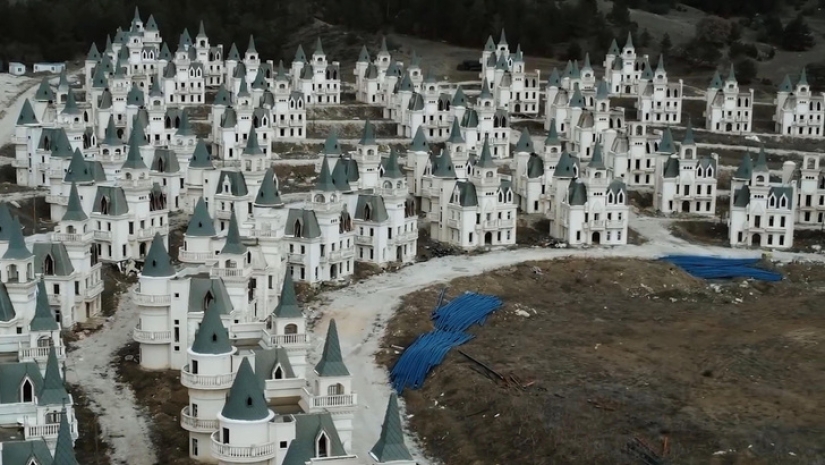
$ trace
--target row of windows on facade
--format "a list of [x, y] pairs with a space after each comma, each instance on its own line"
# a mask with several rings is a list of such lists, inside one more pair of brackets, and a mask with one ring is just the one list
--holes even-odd
[[[498, 242], [501, 243], [504, 237], [509, 242], [513, 236], [512, 228], [509, 228], [504, 231], [497, 231], [495, 236]], [[453, 241], [458, 242], [461, 234], [460, 230], [455, 228], [449, 228], [451, 231], [451, 236]], [[484, 236], [484, 241], [485, 245], [493, 245], [493, 233], [488, 231]], [[469, 245], [474, 245], [476, 236], [473, 232], [469, 232], [467, 237]]]
[[[336, 244], [340, 250], [349, 249], [353, 246], [350, 238], [345, 240], [346, 241], [342, 240], [337, 243], [333, 242], [329, 244], [331, 253], [336, 251]], [[297, 246], [297, 248], [295, 244], [289, 243], [289, 254], [295, 254], [297, 249], [299, 254], [302, 255], [306, 254], [306, 246], [304, 245]], [[326, 246], [328, 244], [320, 244], [320, 256], [325, 256]], [[373, 236], [372, 229], [370, 227], [370, 236]], [[363, 227], [361, 234], [363, 237]], [[296, 231], [296, 237], [298, 234]]]
[[[347, 260], [340, 263], [334, 263], [330, 265], [330, 274], [332, 279], [336, 279], [341, 274], [345, 272], [348, 273], [352, 270], [352, 264], [351, 260]], [[290, 271], [290, 275], [295, 279], [306, 280], [306, 267], [299, 265], [290, 265], [289, 269]], [[314, 278], [316, 281], [320, 279], [320, 267], [316, 266], [314, 270]]]
[[[785, 234], [765, 234], [767, 245], [774, 245], [774, 243], [782, 247], [785, 243]], [[749, 235], [751, 239], [751, 244], [758, 245], [762, 246], [762, 234], [758, 233], [753, 233]], [[737, 233], [737, 242], [741, 244], [745, 244], [745, 234], [741, 231]]]

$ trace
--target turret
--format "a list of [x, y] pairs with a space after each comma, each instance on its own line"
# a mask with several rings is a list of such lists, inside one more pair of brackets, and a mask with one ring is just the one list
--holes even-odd
[[145, 369], [168, 369], [171, 365], [169, 346], [150, 342], [156, 336], [172, 330], [168, 316], [171, 280], [176, 277], [177, 273], [172, 265], [165, 243], [165, 238], [156, 233], [145, 257], [143, 267], [138, 276], [138, 287], [135, 292], [135, 300], [138, 305], [139, 322], [135, 330], [135, 337], [140, 344], [140, 364]]
[[379, 439], [370, 451], [370, 457], [376, 464], [409, 465], [416, 465], [404, 441], [404, 433], [398, 406], [398, 400], [396, 392], [392, 392], [389, 399], [384, 418]]

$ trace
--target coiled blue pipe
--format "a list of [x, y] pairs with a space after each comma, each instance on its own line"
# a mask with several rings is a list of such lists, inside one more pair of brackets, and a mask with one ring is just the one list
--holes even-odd
[[760, 258], [744, 259], [726, 258], [706, 256], [682, 255], [669, 255], [659, 259], [671, 263], [681, 268], [691, 275], [703, 279], [721, 279], [741, 277], [771, 282], [779, 281], [784, 277], [779, 273], [758, 268], [753, 266], [760, 262]]

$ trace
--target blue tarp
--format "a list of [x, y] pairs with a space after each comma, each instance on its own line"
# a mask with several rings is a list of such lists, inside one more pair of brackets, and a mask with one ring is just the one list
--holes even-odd
[[674, 264], [693, 276], [704, 279], [749, 278], [765, 281], [774, 282], [779, 281], [783, 278], [781, 274], [756, 267], [761, 259], [755, 258], [741, 259], [691, 255], [669, 255], [659, 259]]
[[[483, 324], [489, 314], [501, 307], [502, 301], [496, 297], [468, 292], [448, 303], [435, 309], [432, 314], [435, 330], [421, 335], [406, 349], [393, 367], [389, 377], [395, 389], [399, 394], [406, 388], [417, 389], [422, 386], [427, 375], [432, 369], [442, 363], [450, 349], [468, 342], [473, 336], [463, 332], [475, 324]], [[443, 300], [443, 291], [439, 302]]]

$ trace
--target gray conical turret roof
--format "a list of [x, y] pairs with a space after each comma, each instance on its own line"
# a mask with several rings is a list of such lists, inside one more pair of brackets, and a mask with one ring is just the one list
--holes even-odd
[[51, 465], [79, 465], [74, 451], [73, 442], [71, 431], [68, 421], [68, 415], [65, 407], [60, 416], [60, 420], [53, 461], [52, 460]]
[[404, 441], [404, 435], [398, 405], [397, 393], [392, 392], [387, 407], [379, 439], [370, 452], [371, 457], [378, 463], [389, 463], [399, 461], [412, 461], [413, 459]]
[[246, 52], [247, 53], [257, 53], [257, 52], [253, 35], [250, 35], [248, 45]]
[[578, 84], [574, 85], [574, 91], [569, 103], [570, 108], [584, 108], [584, 99]]
[[382, 36], [380, 48], [380, 52], [387, 53], [388, 53], [388, 48], [386, 38], [386, 36]]
[[0, 241], [8, 241], [10, 237], [12, 229], [15, 227], [15, 223], [12, 217], [7, 202], [0, 202]]
[[[136, 143], [130, 143], [127, 153], [127, 157], [125, 161], [121, 167], [121, 169], [130, 169], [139, 170], [148, 169], [139, 150], [140, 144]], [[133, 130], [131, 139], [134, 139], [135, 130], [134, 132]]]
[[465, 143], [465, 139], [462, 135], [457, 116], [453, 120], [449, 137], [447, 141], [449, 143], [457, 144], [461, 144]]
[[399, 179], [404, 178], [404, 174], [401, 171], [398, 160], [398, 154], [395, 148], [391, 147], [389, 157], [384, 167], [384, 172], [383, 177], [390, 179]]
[[532, 138], [527, 128], [521, 131], [521, 134], [515, 148], [515, 152], [523, 152], [530, 153], [534, 152], [534, 147], [533, 143]]
[[203, 197], [200, 197], [194, 209], [193, 214], [188, 223], [185, 235], [187, 236], [202, 237], [211, 237], [216, 236], [216, 231], [214, 227], [213, 221], [209, 214], [207, 206]]
[[423, 129], [423, 125], [419, 125], [413, 138], [411, 146], [409, 151], [418, 152], [429, 152], [430, 148]]
[[551, 73], [548, 78], [547, 85], [547, 86], [554, 87], [560, 87], [561, 85], [561, 79], [557, 68], [554, 67]]
[[233, 208], [231, 213], [228, 230], [225, 243], [221, 253], [223, 255], [229, 254], [238, 255], [242, 255], [247, 252], [247, 247], [242, 243], [238, 223], [237, 217]]
[[443, 148], [439, 156], [431, 158], [433, 166], [432, 167], [432, 175], [435, 177], [452, 179], [456, 178], [453, 164], [449, 150], [447, 148]]
[[108, 121], [107, 126], [104, 133], [104, 138], [101, 142], [102, 145], [122, 145], [122, 141], [117, 134], [117, 129], [114, 121], [114, 117], [111, 113]]
[[338, 155], [342, 154], [340, 145], [338, 139], [336, 130], [332, 129], [329, 133], [325, 141], [324, 146], [324, 155]]
[[261, 379], [255, 375], [248, 358], [244, 357], [220, 415], [227, 419], [242, 421], [259, 421], [268, 419], [272, 414], [268, 407], [263, 388]]
[[370, 62], [371, 60], [369, 53], [366, 47], [367, 46], [362, 46], [357, 62]]
[[93, 42], [87, 54], [86, 60], [89, 61], [98, 61], [101, 57], [101, 55], [95, 43]]
[[315, 367], [315, 372], [321, 377], [332, 377], [349, 376], [350, 374], [346, 366], [343, 361], [335, 319], [330, 321], [321, 358]]
[[240, 60], [240, 56], [237, 47], [235, 43], [232, 43], [229, 52], [227, 56], [227, 61], [238, 61]]
[[614, 38], [611, 43], [610, 47], [609, 48], [608, 54], [615, 56], [617, 56], [621, 53], [618, 47], [616, 39]]
[[737, 81], [735, 73], [734, 65], [735, 64], [731, 63], [728, 76], [727, 81], [731, 82], [735, 82]]
[[467, 107], [467, 97], [462, 88], [459, 84], [452, 98], [450, 103], [452, 107]]
[[757, 157], [757, 160], [753, 168], [753, 172], [769, 172], [769, 170], [767, 162], [767, 158], [764, 146], [762, 146]]
[[306, 63], [307, 61], [306, 55], [303, 48], [301, 44], [300, 43], [297, 47], [296, 52], [294, 56], [293, 61], [296, 62]]
[[553, 174], [553, 178], [572, 178], [576, 177], [576, 171], [575, 169], [577, 162], [576, 158], [572, 156], [568, 151], [564, 151], [561, 156], [557, 164]]
[[233, 352], [233, 348], [230, 342], [227, 329], [225, 328], [220, 316], [224, 309], [218, 307], [224, 304], [217, 300], [212, 300], [204, 312], [203, 318], [199, 327], [196, 333], [191, 347], [191, 351], [196, 354], [211, 355], [225, 355]]
[[719, 74], [718, 69], [714, 74], [714, 75], [709, 86], [709, 88], [714, 89], [721, 89], [724, 85], [721, 79], [720, 72]]
[[315, 190], [326, 192], [333, 192], [338, 190], [334, 184], [329, 165], [328, 160], [326, 155], [325, 155], [322, 162], [320, 173], [316, 182], [315, 186]]
[[154, 237], [148, 253], [146, 255], [143, 268], [140, 273], [142, 277], [151, 277], [166, 278], [173, 277], [177, 274], [171, 264], [171, 260], [162, 238], [158, 232]]
[[352, 188], [349, 183], [349, 174], [347, 169], [349, 164], [348, 161], [340, 157], [332, 170], [332, 183], [336, 189], [342, 192], [351, 192]]
[[243, 155], [260, 155], [264, 153], [262, 149], [259, 144], [257, 134], [257, 133], [253, 124], [250, 130], [248, 137], [246, 146], [243, 151]]
[[[237, 97], [249, 97], [250, 95], [249, 91], [248, 90], [248, 85], [245, 79], [241, 79], [239, 89], [237, 95]], [[238, 66], [241, 67], [240, 63]]]
[[36, 92], [34, 97], [36, 101], [55, 101], [56, 97], [55, 92], [51, 88], [49, 84], [48, 78], [43, 78]]
[[30, 324], [30, 331], [55, 331], [59, 330], [59, 326], [52, 313], [45, 284], [42, 278], [37, 282], [35, 314]]
[[494, 162], [492, 156], [491, 150], [489, 144], [489, 136], [485, 134], [485, 137], [480, 156], [477, 161], [476, 166], [482, 168], [497, 168], [497, 166]]
[[[39, 405], [60, 405], [66, 403], [70, 400], [69, 396], [66, 390], [64, 380], [61, 374], [56, 354], [56, 348], [52, 346], [49, 351], [43, 383], [38, 398]], [[51, 315], [51, 310], [47, 308], [47, 312]], [[42, 289], [45, 291], [45, 284]]]
[[66, 213], [62, 216], [62, 221], [84, 221], [88, 219], [88, 217], [83, 210], [76, 183], [72, 182]]
[[144, 27], [145, 31], [153, 32], [158, 31], [158, 27], [153, 15], [151, 13]]
[[668, 154], [675, 153], [676, 149], [674, 143], [672, 134], [669, 128], [665, 128], [663, 132], [662, 137], [657, 150], [660, 153], [664, 153]]
[[734, 179], [750, 179], [752, 175], [753, 171], [753, 167], [751, 158], [749, 153], [746, 153], [733, 176]]
[[9, 243], [8, 248], [2, 258], [5, 260], [24, 260], [33, 256], [32, 252], [27, 248], [20, 223], [15, 219], [13, 222], [9, 236]]
[[504, 28], [502, 28], [498, 45], [507, 45], [507, 41]]
[[281, 295], [280, 294], [279, 302], [274, 311], [273, 314], [276, 318], [303, 318], [303, 313], [297, 299], [294, 283], [290, 272], [287, 271], [284, 278]]
[[231, 97], [229, 92], [225, 86], [221, 84], [216, 95], [213, 105], [218, 105], [227, 106], [231, 104]]
[[627, 48], [634, 48], [634, 46], [632, 40], [632, 34], [629, 30], [627, 37], [626, 43], [624, 47]]
[[369, 118], [365, 122], [361, 138], [358, 144], [363, 146], [367, 145], [376, 145], [375, 130], [375, 126], [371, 122]]
[[560, 139], [557, 131], [555, 118], [552, 118], [550, 124], [548, 134], [545, 140], [545, 145], [560, 145]]
[[324, 52], [322, 42], [320, 37], [319, 36], [316, 40], [315, 49], [315, 54], [324, 55]]
[[[143, 91], [139, 89], [134, 82], [132, 86], [127, 95], [127, 105], [140, 106], [145, 106], [145, 97]], [[155, 82], [158, 82], [157, 78]]]
[[492, 37], [492, 35], [489, 35], [484, 47], [484, 51], [491, 52], [495, 51], [496, 47], [495, 43]]
[[134, 145], [140, 147], [145, 146], [149, 144], [145, 132], [144, 124], [140, 120], [138, 114], [133, 118], [132, 131], [130, 134], [129, 143], [130, 145]]
[[486, 77], [485, 77], [482, 82], [481, 91], [479, 95], [478, 99], [493, 99], [493, 96], [490, 87], [489, 83]]
[[35, 125], [38, 124], [38, 120], [35, 115], [34, 110], [28, 98], [24, 100], [24, 102], [21, 111], [17, 120], [17, 125], [27, 125], [31, 124]]
[[663, 54], [660, 54], [659, 57], [656, 70], [657, 73], [665, 73], [664, 61]]
[[194, 131], [189, 121], [188, 111], [184, 108], [181, 112], [180, 118], [180, 123], [178, 128], [175, 135], [182, 136], [191, 136], [195, 135]]
[[693, 131], [691, 122], [689, 119], [688, 123], [683, 141], [682, 140], [682, 145], [694, 145], [696, 144], [695, 140], [694, 131]]
[[199, 23], [199, 27], [198, 32], [196, 37], [203, 37], [203, 38], [207, 37], [207, 35], [205, 31], [205, 28], [203, 20], [202, 19]]
[[790, 77], [786, 74], [778, 89], [779, 92], [785, 92], [787, 93], [792, 92], [793, 88], [791, 87], [793, 86]]
[[798, 83], [797, 81], [797, 86], [801, 86], [803, 85], [807, 86], [808, 84], [807, 78], [806, 67], [803, 66], [800, 76]]
[[262, 183], [255, 200], [255, 205], [266, 206], [279, 206], [283, 204], [278, 188], [278, 184], [274, 169], [271, 167], [266, 170]]
[[597, 142], [595, 145], [593, 155], [588, 165], [588, 168], [593, 169], [602, 170], [606, 169], [602, 152], [602, 148], [601, 143]]
[[605, 80], [600, 80], [597, 86], [596, 97], [594, 97], [598, 100], [604, 100], [609, 98], [609, 92], [607, 84]]
[[63, 91], [67, 91], [70, 87], [69, 85], [67, 72], [65, 67], [63, 67], [59, 75], [58, 88], [58, 90]]
[[58, 159], [70, 159], [72, 156], [74, 151], [69, 140], [65, 129], [59, 128], [52, 144], [51, 154], [52, 158]]
[[196, 145], [189, 163], [189, 168], [214, 168], [209, 152], [203, 139], [198, 138]]

